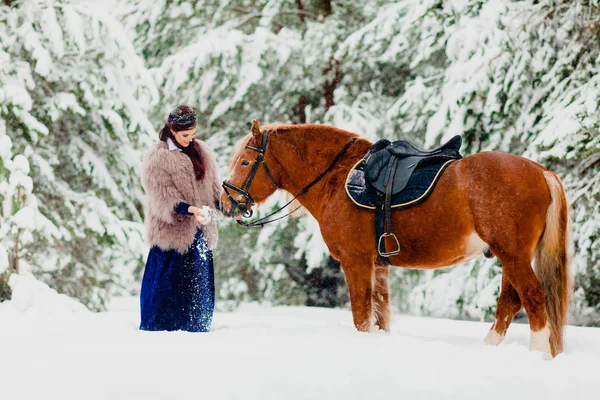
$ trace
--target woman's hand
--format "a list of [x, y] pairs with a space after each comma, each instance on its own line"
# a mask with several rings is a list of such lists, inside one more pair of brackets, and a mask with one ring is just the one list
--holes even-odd
[[200, 224], [205, 225], [209, 223], [211, 219], [208, 208], [205, 206], [201, 208], [195, 207], [196, 206], [191, 206], [187, 209], [189, 213], [193, 214], [196, 219]]

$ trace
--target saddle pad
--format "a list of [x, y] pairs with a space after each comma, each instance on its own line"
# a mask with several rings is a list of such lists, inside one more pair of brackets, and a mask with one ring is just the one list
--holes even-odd
[[[401, 209], [416, 205], [425, 200], [432, 191], [443, 172], [455, 159], [438, 161], [433, 163], [425, 163], [416, 167], [409, 180], [405, 188], [392, 196], [392, 208]], [[384, 194], [377, 191], [365, 178], [365, 164], [363, 158], [349, 171], [345, 185], [346, 192], [350, 199], [358, 206], [369, 209], [374, 209], [377, 202], [377, 196]]]

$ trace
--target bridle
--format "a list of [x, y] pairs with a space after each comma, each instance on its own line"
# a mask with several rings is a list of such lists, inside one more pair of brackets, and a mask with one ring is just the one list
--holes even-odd
[[[245, 147], [258, 152], [257, 157], [246, 177], [239, 188], [226, 180], [222, 184], [223, 188], [234, 208], [241, 210], [244, 217], [248, 218], [252, 216], [252, 210], [248, 210], [248, 204], [254, 206], [255, 202], [249, 193], [249, 189], [260, 165], [262, 165], [266, 174], [278, 190], [280, 187], [275, 180], [266, 164], [264, 157], [268, 140], [268, 131], [264, 131], [262, 137], [262, 142], [260, 148], [248, 145]], [[268, 218], [276, 214], [285, 208], [301, 195], [305, 193], [336, 165], [341, 157], [357, 139], [356, 137], [350, 140], [335, 157], [330, 166], [300, 191], [294, 198], [274, 212], [262, 218], [248, 223], [240, 220], [235, 220], [241, 225], [248, 227], [261, 227], [268, 223], [274, 222], [288, 216], [301, 207], [297, 207], [287, 214], [276, 219], [265, 221]], [[243, 204], [233, 198], [229, 190], [231, 190], [243, 196], [246, 200]]]
[[[249, 189], [260, 165], [263, 166], [266, 174], [278, 190], [279, 187], [268, 168], [264, 159], [264, 152], [265, 152], [268, 139], [268, 132], [264, 131], [260, 149], [246, 144], [246, 148], [256, 151], [258, 155], [246, 177], [239, 188], [226, 180], [224, 180], [222, 185], [225, 192], [232, 203], [233, 207], [242, 211], [244, 217], [248, 218], [252, 216], [252, 210], [248, 210], [248, 204], [254, 205], [255, 203], [250, 194]], [[243, 204], [232, 197], [228, 189], [229, 189], [243, 196], [246, 200]]]
[[[248, 145], [246, 145], [246, 148], [256, 151], [258, 154], [248, 174], [242, 183], [240, 187], [236, 186], [225, 180], [222, 185], [224, 190], [232, 204], [234, 208], [242, 211], [242, 215], [247, 218], [251, 217], [253, 213], [247, 206], [256, 204], [249, 192], [250, 187], [260, 165], [262, 165], [268, 177], [278, 190], [280, 187], [275, 180], [266, 163], [264, 156], [268, 140], [268, 131], [264, 131], [262, 135], [262, 140], [260, 148]], [[353, 138], [348, 142], [336, 156], [329, 167], [301, 190], [294, 198], [274, 212], [264, 217], [254, 221], [246, 222], [239, 220], [235, 220], [241, 225], [248, 227], [261, 227], [268, 223], [276, 221], [290, 215], [301, 207], [296, 207], [295, 209], [283, 216], [271, 220], [265, 221], [268, 218], [276, 214], [285, 208], [301, 195], [305, 193], [327, 173], [331, 170], [341, 157], [356, 140], [358, 138]], [[229, 190], [231, 190], [244, 197], [246, 201], [242, 203], [233, 198]]]

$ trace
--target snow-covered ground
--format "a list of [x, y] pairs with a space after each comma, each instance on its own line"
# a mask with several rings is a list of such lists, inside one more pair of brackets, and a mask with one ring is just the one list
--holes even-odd
[[245, 305], [234, 312], [215, 314], [214, 331], [209, 333], [143, 332], [137, 330], [138, 319], [137, 298], [117, 299], [106, 313], [91, 313], [69, 298], [59, 295], [31, 278], [19, 277], [12, 281], [14, 300], [0, 304], [0, 399], [187, 399], [453, 399], [597, 399], [600, 382], [600, 328], [568, 327], [566, 353], [548, 362], [538, 353], [528, 351], [529, 331], [526, 325], [513, 324], [504, 343], [498, 347], [488, 347], [482, 342], [491, 324], [395, 315], [391, 334], [362, 334], [354, 331], [349, 310]]

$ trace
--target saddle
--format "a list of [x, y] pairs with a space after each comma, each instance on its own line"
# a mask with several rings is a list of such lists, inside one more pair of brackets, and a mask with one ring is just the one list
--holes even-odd
[[[438, 160], [442, 158], [449, 159], [461, 158], [459, 151], [462, 142], [461, 137], [457, 135], [443, 145], [436, 149], [431, 151], [423, 151], [416, 148], [406, 141], [397, 141], [393, 143], [386, 139], [383, 139], [375, 143], [369, 150], [365, 157], [366, 165], [366, 177], [371, 184], [379, 191], [384, 193], [390, 189], [392, 195], [397, 193], [404, 189], [417, 165], [427, 159], [431, 162], [434, 158]], [[391, 180], [391, 184], [388, 189], [388, 184]]]
[[[406, 141], [399, 141], [391, 142], [386, 139], [380, 140], [371, 146], [364, 158], [350, 171], [346, 184], [346, 191], [355, 204], [370, 209], [375, 209], [375, 222], [376, 244], [380, 259], [387, 265], [391, 264], [388, 257], [398, 254], [400, 250], [400, 244], [395, 234], [391, 233], [391, 214], [392, 208], [404, 208], [421, 203], [431, 192], [446, 167], [455, 160], [462, 158], [459, 150], [462, 143], [461, 137], [457, 135], [438, 148], [430, 151], [424, 151], [416, 148]], [[391, 238], [395, 245], [394, 250], [386, 251], [385, 238]]]

